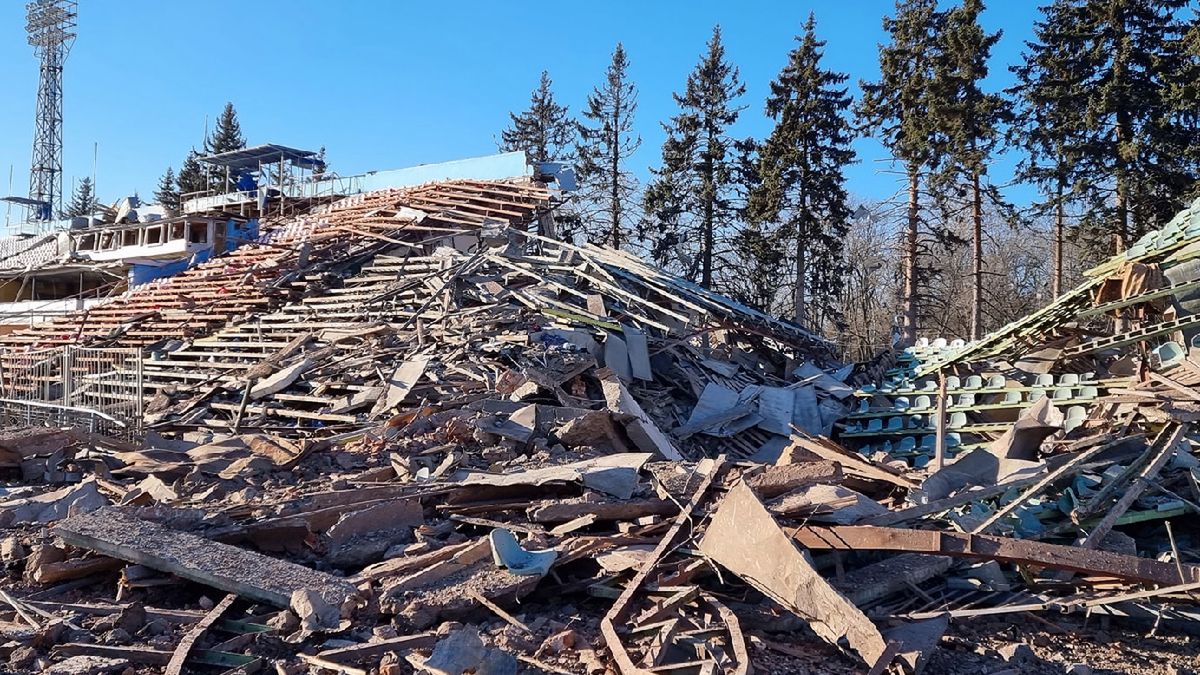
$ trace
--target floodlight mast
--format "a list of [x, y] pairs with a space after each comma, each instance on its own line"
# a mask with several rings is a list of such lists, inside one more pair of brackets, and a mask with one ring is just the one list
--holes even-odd
[[35, 116], [35, 127], [30, 178], [29, 198], [40, 204], [31, 208], [29, 221], [47, 223], [53, 221], [62, 210], [63, 98], [63, 65], [76, 36], [72, 29], [76, 26], [77, 0], [34, 0], [26, 5], [28, 41], [40, 61], [40, 73]]

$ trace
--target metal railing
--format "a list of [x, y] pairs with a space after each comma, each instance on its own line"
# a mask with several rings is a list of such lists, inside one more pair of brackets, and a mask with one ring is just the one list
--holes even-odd
[[0, 352], [0, 425], [43, 425], [73, 427], [126, 440], [140, 440], [143, 436], [144, 388], [141, 350], [137, 348], [97, 348], [67, 346], [26, 352], [7, 350]]

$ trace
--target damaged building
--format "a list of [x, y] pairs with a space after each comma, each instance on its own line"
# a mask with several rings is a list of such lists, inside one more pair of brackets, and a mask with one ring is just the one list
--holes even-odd
[[[926, 341], [861, 364], [842, 363], [826, 338], [664, 272], [628, 252], [556, 239], [553, 222], [574, 183], [568, 171], [513, 153], [344, 178], [318, 172], [312, 154], [272, 144], [208, 159], [236, 190], [187, 197], [181, 216], [115, 218], [0, 251], [0, 271], [15, 278], [91, 273], [122, 281], [111, 292], [13, 324], [0, 337], [0, 458], [9, 476], [0, 505], [6, 578], [0, 593], [1, 655], [15, 672], [80, 673], [654, 673], [979, 672], [1086, 672], [1088, 620], [1124, 636], [1152, 629], [1194, 654], [1195, 592], [1200, 586], [1194, 523], [1200, 497], [1192, 415], [1200, 414], [1200, 365], [1193, 359], [1200, 203], [1109, 262], [1053, 304], [974, 343]], [[1015, 631], [977, 641], [969, 631], [981, 619]], [[1031, 649], [1018, 631], [1028, 624], [1050, 636]]]

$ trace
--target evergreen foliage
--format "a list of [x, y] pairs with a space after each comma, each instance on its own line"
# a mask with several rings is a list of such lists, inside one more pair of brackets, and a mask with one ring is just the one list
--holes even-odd
[[645, 217], [639, 235], [648, 242], [651, 255], [660, 265], [675, 270], [706, 288], [714, 288], [714, 270], [728, 262], [731, 246], [736, 236], [740, 208], [736, 201], [741, 182], [738, 168], [749, 145], [733, 138], [729, 130], [745, 107], [735, 102], [745, 91], [737, 67], [728, 62], [717, 25], [698, 65], [688, 77], [683, 93], [673, 95], [680, 110], [664, 127], [668, 135], [663, 145], [661, 166], [654, 170], [644, 198]]
[[816, 38], [815, 16], [810, 15], [784, 68], [771, 84], [764, 111], [776, 124], [759, 149], [755, 185], [750, 191], [747, 214], [752, 223], [776, 225], [773, 235], [760, 227], [748, 228], [739, 235], [739, 255], [751, 259], [762, 259], [764, 273], [770, 275], [776, 265], [786, 268], [787, 257], [791, 257], [794, 285], [790, 310], [797, 321], [819, 327], [823, 318], [834, 314], [846, 266], [842, 249], [851, 216], [845, 182], [844, 168], [855, 161], [852, 130], [845, 114], [853, 102], [845, 85], [849, 76], [821, 67], [825, 42]]
[[168, 167], [160, 179], [154, 195], [156, 202], [162, 206], [170, 216], [178, 215], [181, 211], [180, 194], [177, 188], [176, 177], [173, 168]]
[[625, 245], [632, 218], [629, 205], [635, 198], [639, 184], [628, 168], [629, 159], [641, 144], [641, 138], [634, 129], [634, 118], [637, 108], [637, 88], [628, 75], [629, 62], [622, 44], [618, 43], [614, 51], [603, 82], [587, 97], [587, 106], [582, 113], [584, 120], [577, 124], [579, 139], [577, 147], [578, 162], [576, 166], [580, 187], [578, 200], [583, 233], [589, 242], [620, 248]]
[[64, 208], [63, 217], [68, 218], [83, 216], [89, 216], [96, 210], [97, 202], [91, 178], [85, 176], [77, 183], [70, 202]]

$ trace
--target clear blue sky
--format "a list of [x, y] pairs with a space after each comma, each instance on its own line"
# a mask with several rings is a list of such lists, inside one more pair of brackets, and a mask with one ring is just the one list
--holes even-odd
[[[850, 74], [853, 80], [877, 77], [877, 44], [882, 40], [881, 17], [895, 7], [885, 0], [630, 2], [614, 0], [605, 3], [399, 2], [380, 0], [209, 0], [205, 2], [146, 0], [79, 0], [79, 36], [65, 66], [65, 185], [91, 172], [93, 142], [99, 142], [99, 196], [106, 202], [136, 191], [148, 196], [166, 166], [177, 167], [188, 147], [200, 144], [207, 114], [210, 123], [226, 101], [234, 102], [249, 143], [273, 142], [313, 149], [325, 144], [333, 170], [345, 174], [489, 154], [510, 110], [523, 109], [542, 69], [549, 69], [560, 101], [576, 112], [603, 74], [615, 42], [624, 41], [641, 94], [637, 121], [645, 143], [632, 166], [641, 177], [657, 160], [663, 135], [659, 124], [676, 110], [671, 95], [682, 87], [717, 22], [723, 27], [728, 56], [739, 66], [748, 91], [737, 135], [763, 136], [770, 128], [762, 113], [762, 101], [809, 11], [815, 12], [820, 36], [827, 41], [826, 65]], [[0, 2], [0, 165], [6, 193], [9, 166], [14, 167], [13, 193], [26, 195], [38, 65], [24, 35], [24, 2]], [[1034, 0], [993, 0], [983, 18], [986, 28], [1005, 32], [993, 55], [991, 83], [999, 88], [1012, 82], [1006, 66], [1016, 61], [1038, 14]], [[885, 198], [896, 189], [895, 177], [884, 174], [886, 153], [872, 140], [858, 142], [861, 162], [849, 172], [850, 190], [867, 198]], [[994, 169], [996, 182], [1007, 181], [1010, 161]], [[1027, 200], [1028, 190], [1012, 195]]]

